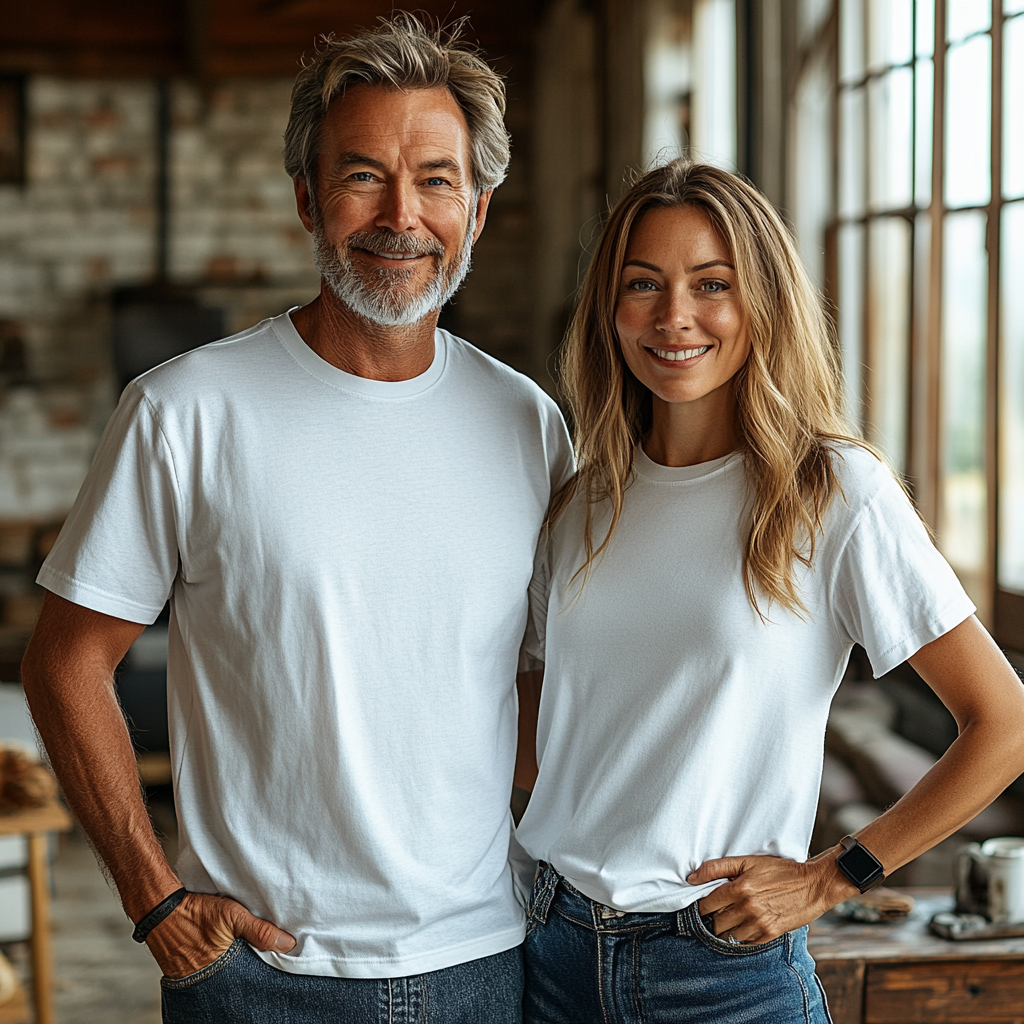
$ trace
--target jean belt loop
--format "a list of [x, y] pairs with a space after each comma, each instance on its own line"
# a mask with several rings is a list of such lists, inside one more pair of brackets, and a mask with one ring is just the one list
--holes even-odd
[[561, 877], [551, 865], [542, 862], [542, 868], [541, 873], [535, 885], [530, 910], [530, 917], [542, 925], [546, 925], [550, 911]]
[[684, 937], [688, 937], [692, 935], [692, 929], [687, 919], [691, 911], [689, 906], [679, 911], [675, 914], [676, 922], [676, 929], [677, 935]]

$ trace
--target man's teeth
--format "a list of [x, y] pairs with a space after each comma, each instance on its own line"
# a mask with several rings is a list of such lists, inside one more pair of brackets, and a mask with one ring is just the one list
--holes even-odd
[[710, 346], [706, 345], [701, 347], [681, 350], [671, 350], [651, 349], [660, 358], [670, 361], [680, 361], [690, 359], [702, 354], [709, 350]]
[[396, 252], [377, 252], [376, 255], [382, 258], [393, 260], [405, 260], [414, 259], [421, 255], [420, 253]]

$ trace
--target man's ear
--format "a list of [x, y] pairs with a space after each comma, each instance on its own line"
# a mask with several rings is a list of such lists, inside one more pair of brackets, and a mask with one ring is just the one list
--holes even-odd
[[293, 182], [298, 216], [308, 232], [313, 233], [313, 221], [311, 213], [311, 195], [306, 180], [302, 177], [294, 177]]
[[483, 229], [485, 223], [490, 201], [493, 194], [493, 189], [481, 193], [477, 200], [476, 213], [476, 224], [474, 233], [473, 242], [475, 244], [479, 237]]

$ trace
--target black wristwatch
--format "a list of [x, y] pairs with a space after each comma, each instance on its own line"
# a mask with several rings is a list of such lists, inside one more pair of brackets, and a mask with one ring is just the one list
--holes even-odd
[[854, 837], [848, 835], [839, 841], [845, 850], [836, 859], [837, 866], [850, 881], [863, 894], [881, 883], [885, 877], [884, 867], [881, 862]]

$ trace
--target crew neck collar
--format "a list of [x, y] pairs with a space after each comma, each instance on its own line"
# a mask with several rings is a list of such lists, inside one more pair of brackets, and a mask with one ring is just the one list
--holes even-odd
[[439, 328], [434, 330], [434, 355], [430, 366], [421, 374], [403, 381], [381, 381], [348, 373], [322, 358], [300, 336], [290, 318], [294, 309], [272, 319], [271, 323], [282, 345], [303, 369], [329, 385], [349, 392], [377, 399], [405, 399], [425, 392], [438, 382], [443, 375], [447, 362], [448, 334]]
[[735, 465], [742, 465], [742, 453], [735, 451], [716, 459], [690, 466], [678, 467], [665, 466], [655, 462], [644, 452], [642, 447], [637, 447], [633, 466], [640, 477], [657, 482], [676, 483], [703, 479]]

